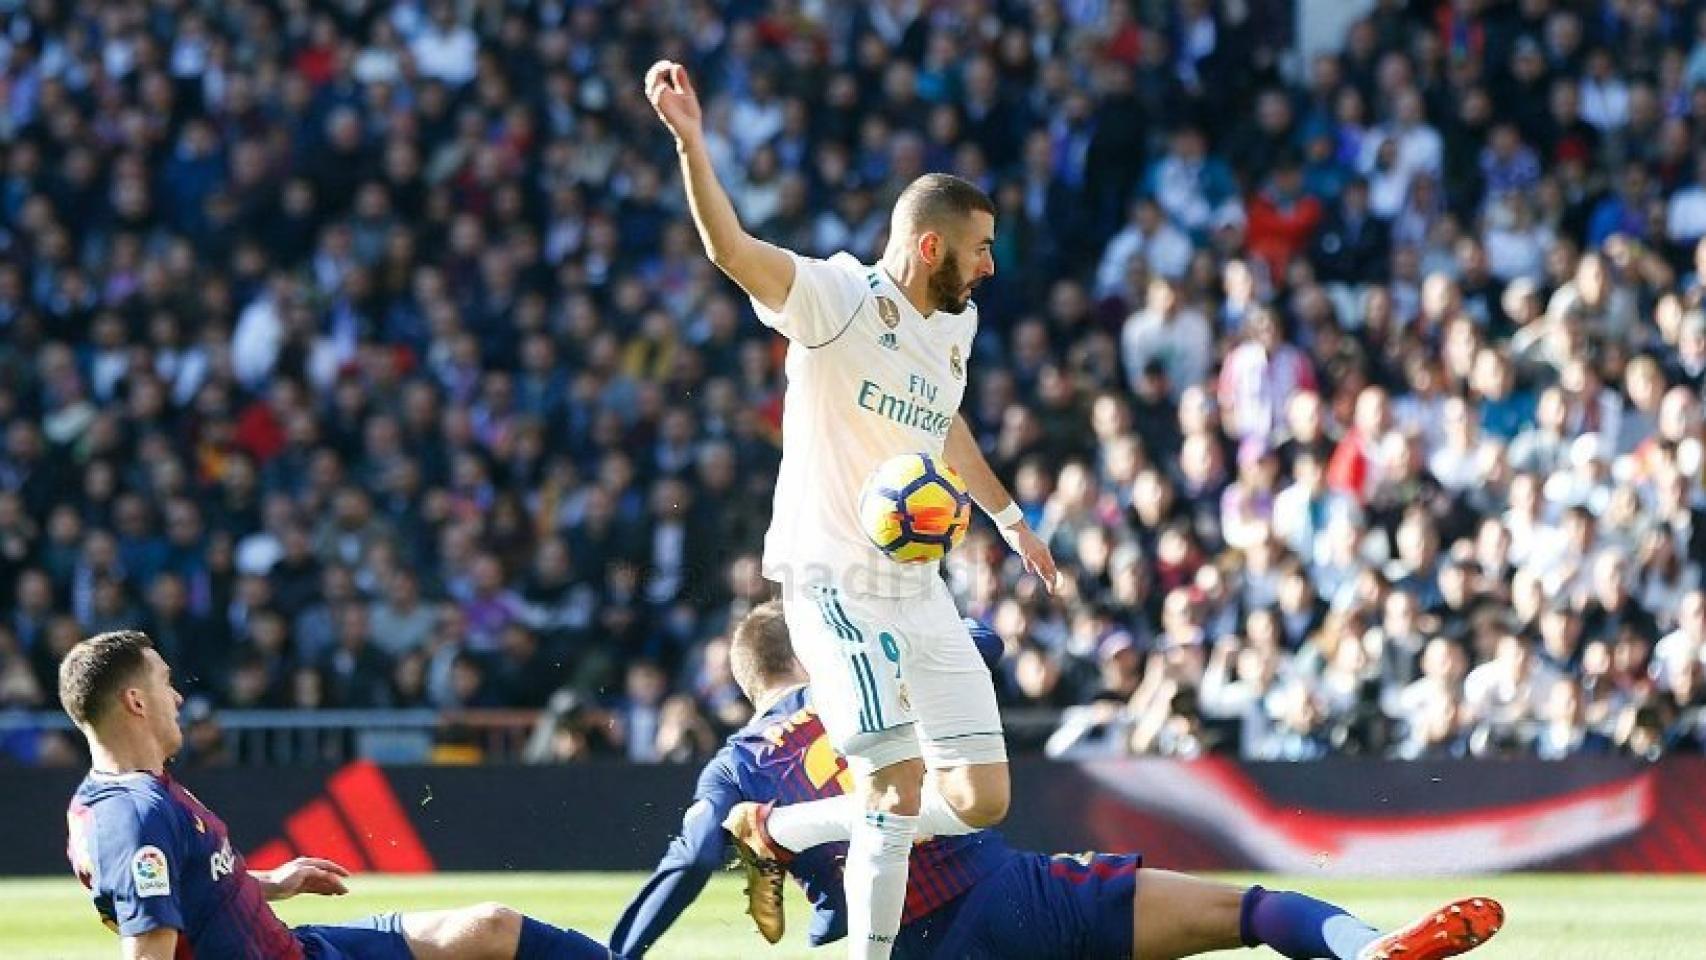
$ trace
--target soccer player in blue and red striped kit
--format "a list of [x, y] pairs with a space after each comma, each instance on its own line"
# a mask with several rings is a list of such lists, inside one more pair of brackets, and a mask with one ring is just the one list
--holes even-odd
[[267, 903], [300, 894], [343, 895], [347, 871], [333, 861], [302, 857], [273, 871], [250, 871], [231, 843], [223, 822], [166, 772], [165, 765], [184, 742], [177, 715], [183, 699], [172, 686], [169, 668], [143, 632], [116, 631], [79, 642], [59, 667], [60, 702], [88, 740], [93, 765], [70, 803], [68, 852], [75, 874], [90, 891], [100, 918], [122, 938], [121, 954], [129, 960], [299, 960], [446, 960], [460, 958], [536, 960], [609, 960], [612, 952], [581, 934], [551, 926], [494, 903], [453, 910], [375, 916], [342, 925], [287, 927]]
[[[912, 849], [902, 926], [894, 948], [895, 958], [976, 958], [1165, 960], [1215, 950], [1266, 945], [1287, 957], [1338, 960], [1432, 960], [1459, 955], [1486, 941], [1503, 923], [1503, 908], [1488, 898], [1463, 899], [1385, 935], [1337, 906], [1298, 893], [1239, 887], [1144, 867], [1138, 855], [1093, 854], [1051, 856], [1014, 850], [993, 830], [923, 841]], [[851, 803], [845, 761], [834, 752], [813, 707], [804, 669], [795, 661], [779, 603], [757, 606], [735, 629], [731, 653], [734, 675], [758, 713], [701, 772], [693, 802], [659, 866], [622, 915], [611, 938], [613, 950], [637, 959], [653, 946], [723, 863], [732, 838], [749, 866], [749, 898], [762, 934], [773, 943], [783, 934], [781, 897], [784, 875], [793, 875], [812, 904], [810, 942], [815, 946], [843, 937], [848, 923], [841, 881], [848, 820], [835, 806]], [[1000, 640], [980, 624], [968, 621], [972, 638], [988, 663], [1000, 657]]]

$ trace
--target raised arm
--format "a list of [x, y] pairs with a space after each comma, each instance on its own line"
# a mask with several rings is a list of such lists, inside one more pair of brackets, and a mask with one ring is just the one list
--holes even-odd
[[962, 476], [973, 499], [995, 523], [1003, 538], [1022, 559], [1026, 570], [1038, 576], [1051, 593], [1057, 588], [1058, 572], [1049, 549], [1025, 521], [1016, 504], [988, 463], [962, 416], [956, 414], [946, 439], [945, 454], [948, 464]]
[[705, 251], [710, 260], [752, 298], [772, 311], [781, 311], [795, 279], [794, 261], [784, 250], [750, 235], [743, 227], [723, 186], [719, 183], [704, 144], [701, 106], [684, 67], [671, 61], [657, 61], [645, 76], [645, 93], [664, 124], [674, 134], [689, 207]]

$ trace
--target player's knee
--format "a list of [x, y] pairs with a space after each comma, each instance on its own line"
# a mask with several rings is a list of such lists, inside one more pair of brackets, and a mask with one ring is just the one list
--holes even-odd
[[486, 902], [467, 908], [465, 912], [465, 921], [462, 927], [469, 942], [467, 946], [471, 952], [479, 955], [506, 956], [512, 953], [520, 937], [522, 918], [520, 913], [500, 903]]
[[938, 785], [943, 797], [966, 826], [980, 829], [995, 826], [1004, 820], [1010, 805], [1010, 782], [1005, 764], [988, 764], [953, 768], [938, 773]]
[[911, 760], [891, 765], [875, 772], [866, 788], [866, 808], [875, 811], [893, 813], [905, 816], [916, 816], [921, 809], [924, 768], [921, 761]]
[[997, 785], [990, 785], [973, 792], [964, 802], [964, 806], [956, 806], [955, 812], [967, 826], [980, 829], [993, 827], [1005, 820], [1010, 804], [1009, 786], [1004, 782]]

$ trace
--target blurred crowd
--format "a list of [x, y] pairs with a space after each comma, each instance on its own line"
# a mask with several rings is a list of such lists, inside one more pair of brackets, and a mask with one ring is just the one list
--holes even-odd
[[[1698, 752], [1706, 740], [1706, 461], [1700, 391], [1706, 375], [1706, 21], [1700, 0], [1380, 0], [1331, 55], [1297, 55], [1289, 0], [705, 0], [677, 3], [593, 0], [119, 0], [97, 5], [18, 0], [0, 15], [0, 709], [50, 709], [58, 655], [91, 631], [139, 625], [155, 636], [187, 692], [208, 708], [546, 707], [528, 757], [690, 760], [746, 715], [728, 668], [727, 627], [768, 591], [756, 561], [778, 455], [782, 346], [703, 257], [683, 209], [672, 147], [639, 89], [653, 58], [682, 60], [698, 79], [715, 163], [749, 229], [805, 253], [878, 256], [892, 197], [919, 172], [948, 169], [997, 199], [997, 275], [977, 291], [983, 317], [964, 414], [1068, 575], [1060, 597], [1045, 596], [985, 527], [950, 559], [955, 590], [1009, 645], [996, 679], [1006, 705], [1066, 712], [1045, 746], [1057, 756], [1230, 753], [1252, 758]], [[53, 755], [50, 737], [0, 736], [0, 754], [28, 763]]]

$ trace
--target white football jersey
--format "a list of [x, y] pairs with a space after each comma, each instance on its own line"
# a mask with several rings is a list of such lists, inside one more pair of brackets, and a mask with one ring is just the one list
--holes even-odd
[[833, 584], [855, 595], [891, 597], [922, 596], [939, 573], [936, 563], [909, 565], [894, 562], [869, 542], [859, 523], [857, 498], [868, 475], [887, 458], [906, 453], [940, 454], [962, 399], [978, 311], [973, 304], [958, 314], [939, 311], [922, 317], [884, 272], [844, 252], [823, 261], [794, 255], [796, 273], [788, 298], [779, 313], [753, 301], [760, 320], [789, 338], [783, 423], [783, 453], [763, 559], [763, 575], [781, 585], [788, 596], [815, 584]]

